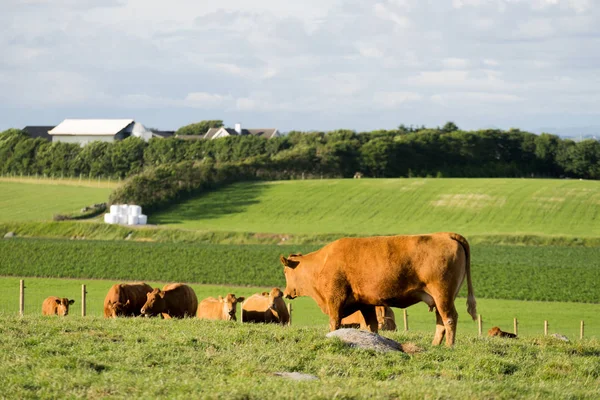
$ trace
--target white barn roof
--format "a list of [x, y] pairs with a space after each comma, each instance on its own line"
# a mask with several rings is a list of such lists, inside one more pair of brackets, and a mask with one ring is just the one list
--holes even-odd
[[66, 119], [47, 133], [51, 135], [115, 135], [135, 121], [132, 119]]

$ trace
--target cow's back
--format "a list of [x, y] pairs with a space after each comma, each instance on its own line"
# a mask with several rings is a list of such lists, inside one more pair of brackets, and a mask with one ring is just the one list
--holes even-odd
[[269, 297], [259, 294], [254, 294], [244, 301], [241, 308], [243, 322], [255, 322], [262, 323], [267, 322], [267, 319], [271, 319], [266, 315], [272, 313], [269, 309]]
[[165, 292], [165, 300], [167, 304], [168, 312], [169, 316], [174, 317], [194, 317], [198, 308], [198, 300], [194, 290], [188, 285], [180, 283], [176, 283], [174, 284], [168, 284], [163, 287], [163, 292]]
[[213, 297], [209, 297], [202, 300], [199, 304], [197, 311], [197, 317], [201, 319], [214, 319], [221, 320], [225, 319], [223, 315], [223, 306], [221, 302], [217, 299]]
[[57, 310], [58, 308], [57, 304], [57, 300], [61, 300], [58, 297], [54, 296], [50, 296], [43, 301], [42, 308], [42, 314], [45, 315], [54, 315], [58, 314]]

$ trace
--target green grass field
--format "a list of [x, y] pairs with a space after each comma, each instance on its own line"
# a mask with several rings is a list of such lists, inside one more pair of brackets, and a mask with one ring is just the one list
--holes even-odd
[[[557, 332], [574, 339], [579, 338], [581, 319], [585, 322], [585, 336], [600, 338], [600, 304], [587, 304], [564, 302], [547, 302], [487, 299], [478, 298], [478, 312], [482, 315], [484, 331], [494, 326], [499, 326], [504, 330], [512, 332], [514, 317], [518, 320], [519, 335], [532, 336], [543, 334], [544, 320], [549, 320], [549, 333]], [[72, 316], [81, 315], [81, 299], [82, 285], [86, 284], [87, 298], [86, 314], [90, 316], [102, 316], [104, 297], [112, 285], [123, 281], [106, 280], [34, 278], [25, 278], [25, 315], [30, 316], [40, 315], [42, 301], [49, 296], [66, 297], [77, 300], [70, 310]], [[321, 327], [324, 333], [328, 331], [328, 318], [310, 297], [303, 297], [287, 302], [292, 304], [292, 317], [294, 326]], [[409, 331], [419, 331], [431, 340], [435, 329], [435, 317], [422, 302], [407, 309], [409, 326]], [[19, 278], [3, 277], [0, 281], [0, 313], [8, 315], [18, 314], [19, 306]], [[207, 297], [233, 293], [237, 296], [247, 296], [270, 289], [270, 287], [251, 287], [190, 284], [200, 300]], [[457, 297], [456, 306], [459, 313], [458, 335], [478, 334], [478, 326], [466, 312], [466, 299]], [[399, 329], [403, 330], [403, 310], [395, 309], [396, 321]], [[166, 283], [147, 281], [154, 287], [163, 287]]]
[[5, 180], [0, 181], [0, 222], [14, 222], [52, 220], [54, 214], [66, 214], [79, 211], [83, 207], [98, 203], [106, 202], [112, 189], [105, 187], [89, 187], [84, 185], [76, 186], [77, 181], [61, 182], [55, 181], [47, 183], [43, 181], [39, 182], [32, 179], [25, 179], [19, 182]]
[[150, 215], [149, 222], [192, 229], [283, 233], [313, 233], [384, 234], [421, 233], [439, 231], [454, 231], [466, 235], [511, 234], [586, 236], [600, 237], [600, 181], [523, 179], [347, 179], [343, 180], [317, 180], [241, 183], [184, 202], [166, 211]]
[[[541, 336], [517, 339], [479, 338], [472, 334], [458, 336], [455, 348], [431, 347], [430, 336], [415, 332], [388, 332], [384, 335], [405, 345], [410, 352], [381, 353], [351, 348], [337, 339], [327, 339], [322, 328], [269, 326], [198, 320], [124, 319], [106, 321], [98, 317], [10, 317], [0, 315], [0, 396], [7, 399], [62, 398], [112, 398], [293, 399], [557, 399], [597, 399], [600, 388], [600, 342], [594, 338], [568, 343]], [[293, 372], [313, 375], [315, 380], [295, 381], [276, 375]]]

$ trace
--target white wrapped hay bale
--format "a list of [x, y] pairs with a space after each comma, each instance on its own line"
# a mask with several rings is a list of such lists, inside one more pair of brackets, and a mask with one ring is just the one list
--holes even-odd
[[137, 205], [129, 205], [129, 214], [127, 215], [134, 216], [140, 216], [141, 214], [141, 207]]
[[128, 225], [137, 225], [138, 223], [138, 216], [132, 215], [130, 215], [126, 218], [128, 218]]
[[104, 216], [104, 222], [110, 224], [114, 223], [112, 221], [112, 215], [110, 213], [106, 213]]
[[111, 205], [110, 208], [110, 214], [115, 215], [117, 215], [119, 211], [119, 205]]
[[147, 216], [143, 214], [141, 214], [137, 217], [138, 219], [138, 224], [141, 225], [146, 225], [147, 223]]
[[127, 215], [118, 215], [118, 223], [121, 224], [127, 224], [128, 220], [127, 217], [128, 219]]
[[124, 204], [119, 206], [119, 215], [122, 216], [127, 216], [128, 214], [128, 205], [126, 204]]

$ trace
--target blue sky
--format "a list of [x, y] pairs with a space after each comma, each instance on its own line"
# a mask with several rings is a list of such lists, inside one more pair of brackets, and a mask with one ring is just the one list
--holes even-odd
[[0, 128], [57, 124], [65, 118], [132, 118], [150, 127], [173, 129], [203, 119], [223, 119], [228, 127], [240, 122], [246, 128], [276, 127], [281, 130], [390, 129], [402, 124], [437, 126], [451, 120], [464, 129], [520, 127], [532, 131], [600, 126], [600, 2], [591, 0], [432, 0], [345, 1], [319, 0], [288, 1], [280, 0], [187, 1], [125, 0], [3, 0], [0, 72]]

